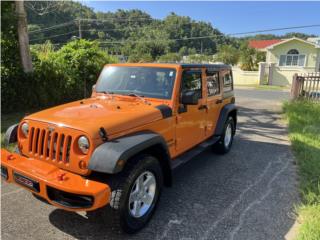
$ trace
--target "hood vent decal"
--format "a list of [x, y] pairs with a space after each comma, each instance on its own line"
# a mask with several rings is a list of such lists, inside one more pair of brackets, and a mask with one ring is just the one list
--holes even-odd
[[102, 127], [100, 127], [99, 132], [99, 134], [103, 141], [107, 141], [108, 139], [106, 130]]
[[168, 118], [172, 116], [172, 110], [168, 105], [162, 104], [155, 107], [159, 110], [160, 110], [161, 113], [163, 118], [166, 119], [164, 118]]

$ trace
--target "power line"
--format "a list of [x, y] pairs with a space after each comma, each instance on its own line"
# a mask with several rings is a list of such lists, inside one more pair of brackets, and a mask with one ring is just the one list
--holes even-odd
[[82, 21], [96, 22], [98, 21], [103, 22], [107, 22], [111, 20], [116, 20], [129, 21], [127, 22], [141, 20], [143, 21], [141, 22], [146, 21], [157, 21], [157, 19], [148, 18], [144, 17], [146, 18], [138, 18], [132, 17], [134, 18], [129, 18], [113, 17], [115, 18], [111, 18], [97, 19], [80, 19], [81, 21], [84, 20]]
[[[80, 18], [71, 21], [55, 25], [45, 28], [32, 31], [29, 31], [29, 34], [37, 33], [47, 31], [53, 30], [54, 29], [63, 27], [74, 23], [80, 20], [81, 21], [98, 22], [107, 22], [111, 20], [119, 20], [123, 21], [127, 20], [129, 22], [135, 21], [137, 22], [150, 21], [158, 21], [154, 19], [142, 18], [135, 18], [131, 19], [127, 18], [116, 18], [98, 19], [88, 19]], [[142, 21], [136, 21], [140, 19], [140, 20], [144, 20]]]
[[295, 29], [307, 28], [316, 27], [320, 27], [320, 24], [315, 24], [313, 25], [309, 25], [299, 26], [291, 27], [277, 28], [264, 30], [260, 30], [254, 31], [244, 32], [228, 34], [226, 34], [232, 36], [237, 35], [241, 35], [255, 33], [269, 32], [274, 31], [286, 30]]
[[[165, 41], [163, 42], [170, 41], [177, 41], [194, 40], [211, 38], [215, 38], [219, 36], [223, 37], [240, 35], [256, 33], [267, 32], [276, 31], [293, 29], [304, 28], [316, 27], [320, 27], [320, 24], [313, 24], [315, 25], [296, 26], [295, 27], [277, 28], [269, 29], [252, 31], [248, 32], [244, 32], [232, 33], [224, 35], [210, 35], [206, 36], [190, 37], [185, 38], [167, 39], [158, 39], [155, 41]], [[154, 39], [150, 40], [145, 40], [139, 41], [141, 40], [134, 41], [136, 40], [130, 41], [120, 41], [104, 42], [100, 42], [103, 43], [109, 44], [108, 43], [114, 44], [112, 43], [122, 44], [130, 42], [131, 43], [140, 43], [153, 42], [156, 40]]]
[[29, 34], [38, 33], [52, 30], [57, 28], [64, 27], [69, 25], [74, 24], [74, 21], [70, 21], [68, 22], [64, 22], [66, 23], [59, 24], [49, 27], [45, 28], [32, 31], [29, 31]]
[[76, 31], [72, 31], [62, 34], [55, 35], [48, 37], [39, 38], [35, 39], [31, 39], [30, 42], [37, 41], [38, 40], [49, 39], [54, 38], [59, 36], [68, 35], [68, 34], [78, 32], [78, 30], [74, 30]]
[[[172, 39], [158, 39], [155, 41], [162, 42], [179, 41], [194, 40], [203, 39], [207, 39], [221, 37], [233, 36], [249, 34], [267, 32], [278, 31], [283, 30], [307, 28], [316, 27], [320, 27], [320, 24], [312, 24], [314, 25], [295, 26], [291, 27], [277, 28], [268, 29], [251, 31], [245, 32], [230, 33], [225, 35], [212, 35], [193, 37], [180, 38]], [[99, 42], [102, 44], [115, 44], [136, 43], [143, 43], [154, 42], [155, 40], [156, 39], [152, 39], [148, 40], [135, 40], [115, 41], [111, 41]], [[49, 39], [68, 34], [78, 32], [78, 30], [74, 31], [73, 31], [63, 34], [56, 35], [42, 38], [34, 39], [29, 40], [33, 41], [45, 39]], [[119, 28], [118, 29], [114, 29], [102, 30], [97, 29], [97, 31], [106, 31], [119, 30], [123, 30]], [[89, 32], [92, 30], [81, 30], [84, 31]]]

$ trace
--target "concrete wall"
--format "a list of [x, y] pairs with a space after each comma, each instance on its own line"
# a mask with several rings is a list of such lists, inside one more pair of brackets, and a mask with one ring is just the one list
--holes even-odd
[[232, 70], [233, 70], [233, 74], [234, 84], [237, 85], [259, 85], [260, 80], [259, 79], [259, 71], [243, 71], [239, 68], [237, 67], [233, 67]]
[[272, 73], [272, 85], [284, 86], [293, 84], [292, 83], [293, 75], [296, 73], [301, 74], [310, 72], [314, 72], [314, 68], [293, 68], [279, 67], [277, 66], [273, 68]]

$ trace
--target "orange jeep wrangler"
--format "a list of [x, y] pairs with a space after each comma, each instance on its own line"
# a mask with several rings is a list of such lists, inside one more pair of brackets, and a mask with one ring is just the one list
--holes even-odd
[[218, 64], [112, 64], [104, 66], [90, 98], [58, 106], [27, 116], [18, 124], [11, 126], [6, 133], [7, 144], [17, 142], [16, 152], [12, 153], [1, 149], [1, 175], [8, 181], [16, 184], [30, 191], [38, 198], [60, 208], [71, 211], [92, 211], [97, 209], [113, 222], [114, 227], [129, 233], [137, 232], [149, 221], [156, 207], [163, 185], [170, 186], [172, 181], [172, 169], [191, 159], [209, 146], [219, 153], [227, 153], [231, 148], [237, 124], [237, 112], [233, 90], [232, 72], [230, 66]]

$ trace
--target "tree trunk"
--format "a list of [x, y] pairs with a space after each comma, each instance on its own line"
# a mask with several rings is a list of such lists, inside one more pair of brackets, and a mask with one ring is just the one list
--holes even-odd
[[18, 20], [18, 36], [19, 40], [20, 56], [23, 69], [24, 73], [32, 72], [33, 70], [31, 57], [29, 45], [29, 40], [27, 26], [27, 22], [26, 13], [24, 7], [24, 1], [22, 0], [16, 0], [15, 2], [16, 8], [16, 12]]

